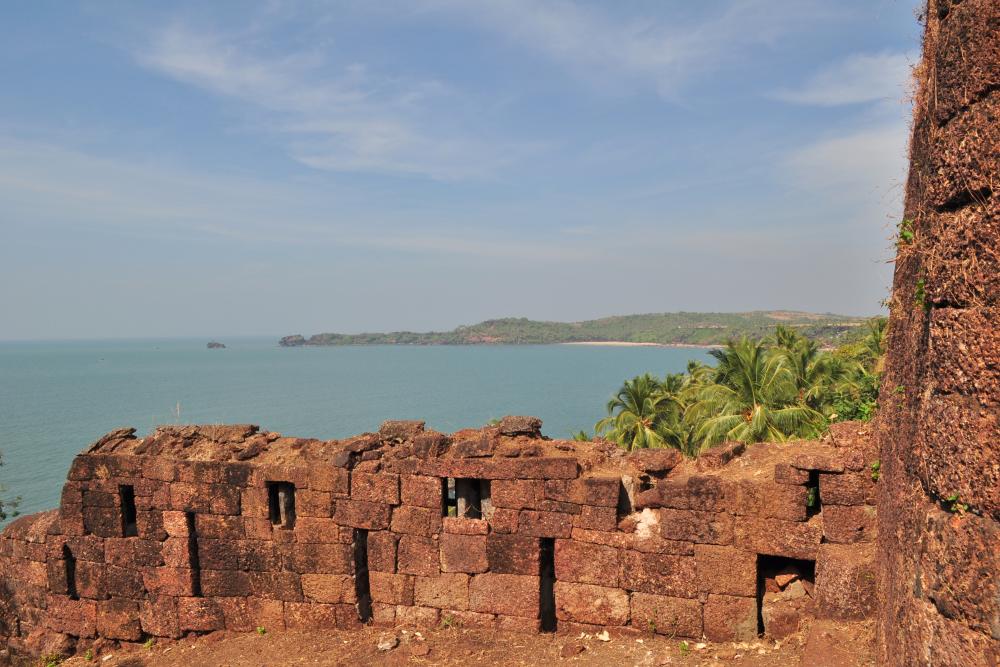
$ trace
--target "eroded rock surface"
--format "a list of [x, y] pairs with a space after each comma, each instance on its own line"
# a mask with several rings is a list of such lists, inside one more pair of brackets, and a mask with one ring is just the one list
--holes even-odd
[[[898, 245], [888, 337], [888, 351], [877, 425], [882, 477], [878, 492], [879, 665], [979, 665], [1000, 663], [1000, 345], [997, 308], [1000, 232], [997, 220], [997, 177], [1000, 167], [1000, 4], [992, 0], [930, 0], [927, 7], [923, 60], [916, 70], [917, 85], [903, 226], [908, 232]], [[844, 512], [838, 535], [846, 542], [872, 528], [869, 517]], [[839, 495], [856, 498], [863, 489], [841, 488]], [[847, 614], [854, 605], [828, 599]], [[858, 576], [851, 575], [845, 586], [857, 586]]]

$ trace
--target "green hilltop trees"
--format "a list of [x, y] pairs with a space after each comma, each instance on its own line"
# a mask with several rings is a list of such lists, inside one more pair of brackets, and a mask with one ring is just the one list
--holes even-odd
[[[868, 322], [866, 334], [862, 339], [832, 351], [824, 351], [814, 342], [792, 329], [779, 326], [772, 335], [759, 341], [743, 337], [709, 353], [716, 359], [715, 367], [691, 362], [686, 373], [670, 374], [661, 379], [647, 374], [626, 381], [607, 405], [607, 416], [595, 424], [595, 432], [627, 449], [673, 447], [690, 457], [722, 441], [762, 442], [818, 437], [832, 420], [871, 419], [877, 399], [886, 322], [882, 317]], [[587, 436], [581, 432], [573, 436], [581, 440]]]
[[395, 344], [410, 345], [468, 344], [547, 344], [573, 342], [608, 341], [704, 345], [724, 343], [728, 338], [744, 336], [755, 338], [764, 337], [778, 322], [795, 329], [821, 344], [838, 344], [851, 338], [864, 321], [860, 318], [829, 314], [818, 314], [784, 311], [756, 311], [740, 313], [659, 313], [616, 316], [579, 322], [532, 321], [526, 318], [510, 318], [487, 320], [476, 324], [459, 327], [451, 331], [368, 333], [353, 334], [323, 333], [306, 338], [300, 335], [284, 337], [280, 342], [282, 346]]

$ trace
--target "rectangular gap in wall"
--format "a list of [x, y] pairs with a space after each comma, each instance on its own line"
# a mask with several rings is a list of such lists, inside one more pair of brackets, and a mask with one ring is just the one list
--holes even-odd
[[197, 531], [195, 517], [194, 513], [188, 512], [185, 517], [186, 521], [187, 535], [187, 545], [189, 566], [191, 571], [192, 595], [199, 598], [202, 594], [201, 585], [201, 575]]
[[75, 600], [79, 599], [76, 583], [76, 577], [77, 561], [68, 545], [64, 544], [62, 548], [62, 555], [64, 562], [67, 594], [71, 600]]
[[557, 628], [554, 588], [555, 578], [554, 553], [554, 538], [540, 538], [540, 583], [539, 594], [540, 626], [541, 632], [555, 632]]
[[353, 547], [355, 589], [357, 602], [356, 603], [359, 618], [364, 624], [372, 619], [372, 604], [370, 588], [368, 557], [368, 530], [355, 528], [353, 532], [352, 549]]
[[479, 488], [478, 490], [480, 518], [491, 519], [492, 515], [491, 482], [487, 479], [474, 480], [478, 482]]
[[267, 482], [268, 498], [268, 511], [271, 524], [282, 529], [293, 529], [295, 521], [295, 487], [293, 483], [287, 482]]
[[458, 478], [447, 478], [443, 484], [443, 516], [454, 516], [473, 519], [488, 518], [492, 512], [490, 479]]
[[[793, 601], [797, 597], [814, 597], [815, 561], [768, 555], [757, 555], [757, 623], [759, 636], [768, 632], [765, 607], [773, 603], [781, 604], [784, 599]], [[796, 593], [795, 587], [802, 587]]]
[[629, 489], [625, 485], [623, 481], [619, 481], [618, 500], [616, 510], [616, 517], [617, 521], [621, 521], [625, 517], [629, 515], [633, 512], [632, 499], [629, 493]]
[[445, 517], [457, 517], [457, 509], [455, 491], [455, 480], [452, 478], [441, 478], [442, 488], [442, 516]]
[[119, 496], [121, 508], [122, 531], [123, 537], [138, 536], [137, 525], [137, 512], [134, 488], [132, 485], [119, 485]]
[[458, 478], [455, 480], [457, 512], [457, 516], [461, 518], [481, 518], [480, 501], [478, 480], [465, 478]]
[[807, 516], [811, 517], [821, 513], [822, 505], [820, 496], [819, 477], [819, 471], [814, 470], [810, 470], [808, 480], [806, 485], [807, 493], [806, 503], [807, 507]]

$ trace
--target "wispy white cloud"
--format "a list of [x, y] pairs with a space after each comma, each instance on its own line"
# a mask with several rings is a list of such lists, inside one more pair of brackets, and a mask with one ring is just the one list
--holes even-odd
[[909, 90], [912, 66], [918, 56], [914, 53], [898, 53], [884, 52], [873, 54], [854, 54], [828, 67], [817, 72], [797, 88], [776, 91], [773, 95], [776, 99], [795, 104], [819, 106], [835, 106], [904, 99]]
[[[895, 252], [887, 238], [902, 212], [907, 163], [908, 124], [901, 119], [895, 122], [888, 121], [820, 139], [791, 151], [778, 165], [777, 172], [781, 181], [813, 204], [802, 212], [807, 217], [825, 219], [829, 241], [859, 244], [866, 252], [857, 254], [850, 260], [851, 272], [869, 272], [875, 262], [884, 268], [869, 275], [868, 292], [881, 285], [887, 290], [891, 277], [886, 264]], [[830, 250], [829, 242], [823, 242], [820, 247], [826, 252]]]
[[842, 197], [857, 196], [866, 196], [873, 192], [887, 192], [897, 187], [905, 177], [906, 165], [907, 126], [902, 121], [858, 130], [848, 134], [822, 139], [794, 150], [786, 158], [783, 164], [787, 175], [792, 181], [812, 189], [836, 192]]
[[[242, 130], [248, 128], [277, 140], [291, 158], [314, 169], [335, 171], [416, 174], [444, 181], [490, 178], [551, 148], [538, 139], [493, 136], [480, 108], [492, 103], [439, 80], [421, 80], [378, 72], [363, 63], [331, 60], [323, 42], [303, 49], [279, 48], [266, 24], [249, 17], [247, 26], [219, 30], [177, 21], [167, 25], [136, 50], [136, 60], [147, 68], [235, 104]], [[607, 7], [560, 0], [485, 0], [473, 4], [460, 0], [409, 0], [400, 4], [390, 3], [370, 11], [459, 21], [481, 31], [492, 33], [544, 58], [600, 89], [649, 89], [678, 101], [682, 85], [692, 78], [744, 60], [752, 50], [772, 44], [781, 36], [815, 21], [838, 16], [837, 10], [818, 0], [741, 0], [694, 13], [614, 12]], [[294, 10], [320, 24], [330, 21], [334, 13], [314, 7]]]
[[616, 87], [624, 83], [652, 89], [665, 96], [674, 96], [682, 83], [702, 72], [713, 70], [726, 63], [741, 61], [749, 49], [768, 44], [797, 27], [836, 15], [836, 9], [815, 0], [742, 0], [712, 9], [695, 20], [663, 15], [621, 17], [603, 8], [562, 0], [488, 0], [472, 3], [461, 0], [420, 0], [419, 5], [426, 11], [446, 12], [460, 17], [487, 31], [499, 34], [571, 70], [574, 74], [599, 86]]
[[152, 242], [170, 240], [198, 243], [214, 240], [253, 245], [317, 247], [416, 257], [477, 257], [504, 261], [549, 262], [593, 260], [600, 245], [569, 242], [562, 236], [541, 233], [523, 241], [511, 241], [501, 230], [474, 228], [451, 219], [428, 219], [412, 212], [401, 219], [386, 211], [370, 211], [364, 195], [323, 183], [277, 183], [258, 178], [229, 175], [97, 155], [60, 146], [0, 137], [0, 230], [23, 225], [107, 230]]
[[902, 203], [903, 184], [906, 174], [909, 107], [904, 103], [911, 80], [911, 67], [917, 56], [910, 52], [883, 52], [874, 54], [853, 54], [816, 72], [799, 87], [775, 92], [772, 97], [794, 104], [829, 107], [851, 105], [864, 105], [860, 113], [852, 114], [849, 124], [835, 132], [819, 137], [788, 152], [778, 164], [779, 177], [814, 196], [818, 207], [838, 213], [846, 223], [862, 221], [869, 225], [878, 220], [898, 216]]
[[162, 74], [241, 105], [248, 118], [253, 117], [256, 128], [280, 138], [292, 158], [316, 169], [419, 174], [443, 181], [486, 177], [537, 148], [529, 144], [491, 142], [440, 110], [462, 106], [455, 93], [439, 81], [413, 81], [374, 74], [362, 63], [339, 65], [327, 61], [321, 52], [266, 53], [243, 34], [201, 30], [175, 23], [156, 34], [150, 44], [136, 55], [139, 63]]

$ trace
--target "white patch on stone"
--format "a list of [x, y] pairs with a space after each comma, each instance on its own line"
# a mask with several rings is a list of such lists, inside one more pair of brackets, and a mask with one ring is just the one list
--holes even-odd
[[658, 525], [658, 517], [650, 508], [646, 508], [639, 513], [635, 530], [635, 535], [641, 539], [646, 539], [655, 536], [658, 532], [654, 530]]

